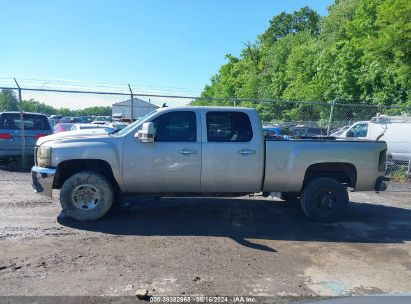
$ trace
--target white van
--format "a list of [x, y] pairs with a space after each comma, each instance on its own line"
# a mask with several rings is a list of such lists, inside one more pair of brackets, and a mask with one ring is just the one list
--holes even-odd
[[361, 121], [354, 124], [340, 135], [342, 137], [353, 137], [362, 139], [375, 140], [382, 134], [381, 139], [382, 141], [386, 141], [388, 148], [387, 154], [394, 160], [407, 162], [411, 161], [411, 117], [401, 116], [393, 116], [379, 115], [370, 121]]

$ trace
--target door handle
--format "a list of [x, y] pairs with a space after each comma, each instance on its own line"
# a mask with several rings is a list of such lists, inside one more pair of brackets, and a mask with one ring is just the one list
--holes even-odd
[[184, 155], [198, 154], [197, 153], [197, 151], [195, 150], [188, 149], [185, 149], [181, 150], [178, 152]]
[[255, 150], [247, 149], [243, 149], [237, 152], [239, 153], [239, 154], [247, 156], [248, 155], [255, 154], [256, 152]]

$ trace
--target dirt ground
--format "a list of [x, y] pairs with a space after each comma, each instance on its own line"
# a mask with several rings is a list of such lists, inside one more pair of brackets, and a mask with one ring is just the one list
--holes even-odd
[[370, 192], [350, 194], [351, 204], [343, 220], [333, 224], [321, 224], [307, 221], [298, 205], [273, 198], [247, 197], [236, 199], [173, 198], [126, 198], [105, 218], [97, 222], [77, 223], [63, 216], [57, 199], [48, 199], [32, 192], [30, 184], [30, 174], [0, 171], [0, 295], [80, 295], [134, 295], [139, 288], [148, 288], [153, 295], [240, 295], [308, 298], [318, 296], [337, 296], [358, 294], [402, 293], [411, 291], [411, 192], [387, 192], [379, 195]]

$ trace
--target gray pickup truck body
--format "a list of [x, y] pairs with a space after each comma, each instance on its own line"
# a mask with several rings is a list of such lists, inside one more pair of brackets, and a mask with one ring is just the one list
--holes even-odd
[[[134, 193], [162, 195], [178, 194], [183, 195], [233, 195], [242, 193], [271, 192], [292, 193], [299, 196], [309, 182], [317, 178], [331, 178], [357, 191], [383, 190], [386, 144], [378, 141], [319, 139], [305, 139], [271, 140], [265, 139], [258, 114], [254, 109], [244, 108], [198, 107], [184, 107], [182, 108], [164, 108], [158, 110], [116, 134], [77, 132], [73, 134], [57, 134], [38, 139], [36, 151], [49, 146], [50, 154], [47, 166], [40, 166], [36, 156], [36, 165], [32, 168], [33, 184], [35, 191], [51, 196], [53, 188], [60, 189], [69, 178], [80, 172], [96, 172], [104, 176], [112, 186], [114, 193]], [[152, 142], [145, 142], [136, 136], [148, 122], [158, 122], [155, 132], [159, 133], [161, 128], [168, 132], [166, 137], [161, 140], [160, 135], [156, 134]], [[170, 117], [168, 121], [181, 114], [183, 121], [188, 114], [195, 127], [176, 123], [162, 126], [161, 117]], [[178, 136], [182, 136], [188, 140], [179, 140]], [[236, 126], [236, 118], [241, 125]], [[224, 118], [230, 117], [231, 121]]]

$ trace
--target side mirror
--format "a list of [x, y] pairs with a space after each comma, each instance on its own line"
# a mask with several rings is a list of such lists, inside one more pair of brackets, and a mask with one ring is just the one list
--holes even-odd
[[135, 138], [136, 138], [142, 142], [145, 143], [149, 143], [154, 142], [154, 124], [151, 122], [146, 122], [148, 123], [143, 123], [142, 128], [142, 129], [135, 133]]
[[350, 130], [348, 132], [347, 130], [346, 137], [354, 137], [354, 132]]

